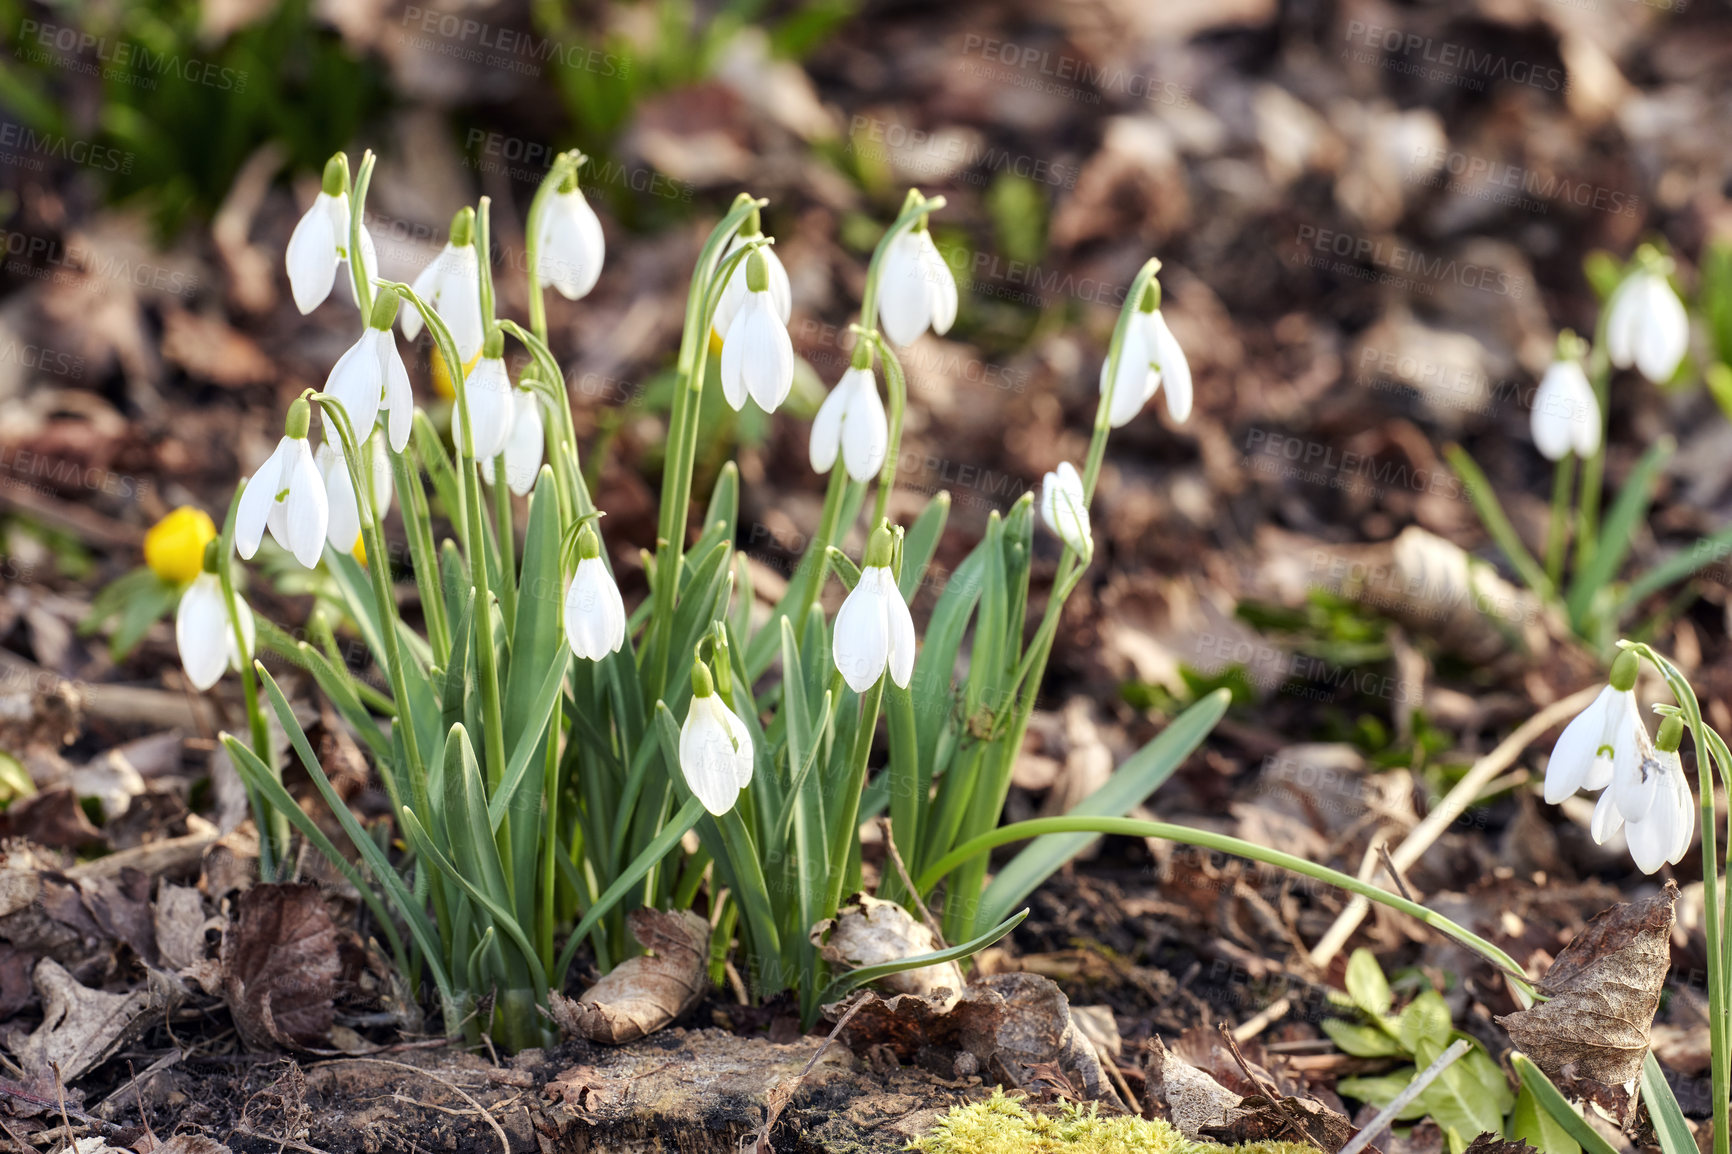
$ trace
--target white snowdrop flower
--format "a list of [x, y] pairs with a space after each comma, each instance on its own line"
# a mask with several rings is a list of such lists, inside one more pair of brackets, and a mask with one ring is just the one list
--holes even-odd
[[[1166, 391], [1166, 408], [1175, 422], [1185, 422], [1191, 410], [1193, 399], [1192, 377], [1187, 359], [1157, 306], [1147, 311], [1140, 308], [1131, 314], [1122, 343], [1117, 380], [1113, 386], [1109, 422], [1113, 428], [1122, 427], [1136, 417], [1147, 403], [1164, 384]], [[1110, 355], [1101, 365], [1100, 388], [1103, 396], [1108, 392]], [[1148, 302], [1158, 301], [1158, 288], [1152, 284]]]
[[732, 809], [740, 791], [750, 783], [753, 773], [753, 743], [744, 723], [716, 695], [710, 671], [700, 662], [694, 662], [692, 677], [692, 700], [680, 735], [679, 756], [681, 772], [688, 786], [712, 815], [721, 816]]
[[1074, 552], [1084, 557], [1092, 555], [1093, 544], [1087, 502], [1082, 481], [1074, 466], [1066, 461], [1060, 463], [1056, 471], [1044, 474], [1040, 503], [1041, 516], [1049, 528]]
[[390, 405], [392, 449], [399, 451], [406, 445], [413, 414], [412, 387], [390, 326], [398, 308], [398, 294], [388, 289], [376, 295], [373, 312], [361, 336], [335, 363], [322, 392], [340, 403], [348, 417], [354, 437], [364, 439], [370, 434], [381, 408]]
[[178, 651], [187, 679], [200, 691], [208, 690], [218, 682], [227, 667], [239, 672], [254, 653], [255, 627], [252, 614], [246, 602], [237, 595], [236, 605], [241, 631], [238, 639], [233, 627], [219, 576], [208, 569], [195, 578], [182, 595], [176, 612], [175, 631]]
[[1633, 690], [1638, 670], [1638, 658], [1626, 651], [1613, 662], [1609, 683], [1587, 708], [1567, 725], [1552, 751], [1545, 774], [1545, 797], [1548, 803], [1557, 804], [1581, 790], [1601, 789], [1612, 784], [1617, 766], [1633, 767], [1637, 761], [1638, 743], [1646, 736]]
[[893, 683], [902, 688], [908, 687], [915, 658], [916, 639], [911, 614], [891, 571], [892, 536], [883, 526], [874, 530], [859, 579], [838, 612], [833, 633], [833, 658], [846, 683], [857, 693], [866, 692], [888, 669]]
[[[718, 335], [725, 335], [747, 294], [747, 259], [737, 264], [732, 271], [717, 306], [712, 327]], [[768, 280], [768, 290], [784, 325], [790, 321], [792, 294], [788, 275], [773, 247], [763, 246], [757, 249], [764, 259]], [[732, 240], [723, 256], [723, 262], [749, 242], [764, 239], [758, 215], [756, 209]]]
[[605, 241], [601, 223], [578, 186], [576, 171], [574, 167], [545, 203], [538, 230], [537, 275], [540, 286], [551, 286], [569, 301], [587, 296], [597, 282], [605, 257]]
[[1649, 740], [1644, 729], [1640, 734], [1636, 774], [1649, 796], [1642, 816], [1634, 817], [1624, 810], [1617, 787], [1607, 790], [1596, 807], [1590, 831], [1600, 845], [1622, 828], [1627, 846], [1638, 868], [1649, 875], [1666, 863], [1677, 864], [1689, 849], [1695, 828], [1695, 807], [1677, 750], [1683, 731], [1682, 720], [1671, 716], [1662, 725], [1657, 743]]
[[454, 409], [452, 419], [453, 441], [459, 453], [487, 460], [499, 454], [505, 447], [510, 437], [516, 413], [514, 391], [502, 358], [503, 342], [496, 330], [486, 352], [465, 377], [462, 400], [467, 406], [470, 426], [474, 436], [474, 452], [469, 451], [464, 439], [461, 410]]
[[929, 328], [936, 335], [944, 335], [954, 322], [958, 306], [958, 293], [952, 271], [937, 248], [927, 227], [922, 222], [895, 237], [886, 249], [880, 272], [878, 323], [883, 332], [898, 345], [908, 346]]
[[[411, 287], [416, 295], [438, 313], [450, 332], [462, 362], [468, 364], [482, 348], [486, 337], [480, 302], [480, 267], [475, 242], [473, 209], [465, 207], [454, 216], [448, 242], [440, 253], [417, 276]], [[424, 320], [417, 308], [402, 309], [400, 326], [404, 336], [412, 342], [421, 330]]]
[[1572, 451], [1585, 460], [1599, 449], [1602, 421], [1599, 405], [1592, 388], [1579, 362], [1572, 359], [1560, 359], [1552, 363], [1544, 375], [1535, 396], [1530, 418], [1533, 439], [1541, 454], [1556, 462]]
[[579, 560], [564, 603], [566, 637], [572, 653], [579, 658], [597, 662], [621, 649], [625, 637], [627, 618], [622, 597], [614, 579], [600, 555], [599, 537], [587, 524], [578, 536]]
[[[505, 463], [506, 480], [512, 492], [523, 497], [532, 489], [541, 469], [544, 453], [544, 426], [541, 414], [541, 403], [534, 390], [520, 386], [512, 391], [513, 414], [510, 431], [502, 450]], [[493, 457], [481, 459], [480, 469], [488, 484], [495, 484]]]
[[237, 510], [234, 540], [239, 554], [247, 560], [253, 557], [266, 530], [306, 568], [317, 567], [326, 539], [329, 513], [324, 483], [306, 438], [310, 423], [310, 404], [304, 397], [296, 400], [289, 410], [285, 433], [273, 452], [248, 480]]
[[812, 425], [809, 449], [810, 463], [817, 473], [829, 473], [840, 453], [849, 477], [863, 484], [878, 474], [888, 454], [889, 434], [887, 415], [871, 367], [857, 365], [847, 370], [821, 406]]
[[[340, 440], [329, 439], [316, 450], [315, 461], [324, 481], [328, 511], [327, 542], [339, 552], [353, 552], [361, 538], [362, 514]], [[374, 500], [381, 511], [388, 509], [392, 496], [392, 480], [390, 462], [380, 437], [377, 433], [363, 442], [363, 452], [371, 463]]]
[[1659, 268], [1647, 267], [1632, 273], [1619, 284], [1607, 303], [1606, 346], [1612, 363], [1620, 368], [1636, 367], [1650, 381], [1663, 384], [1672, 378], [1688, 349], [1689, 325], [1686, 309]]
[[748, 278], [745, 299], [725, 332], [720, 371], [725, 399], [737, 411], [743, 408], [748, 394], [767, 412], [774, 412], [791, 390], [793, 375], [793, 348], [787, 329], [768, 288], [769, 276], [761, 250], [746, 259]]
[[[339, 271], [348, 261], [350, 218], [348, 176], [346, 164], [340, 156], [333, 156], [324, 169], [321, 191], [293, 230], [285, 255], [285, 264], [297, 310], [304, 315], [309, 313], [330, 295]], [[360, 229], [364, 270], [377, 269], [376, 251], [369, 231], [364, 226]], [[352, 303], [354, 296], [352, 284], [345, 295]]]

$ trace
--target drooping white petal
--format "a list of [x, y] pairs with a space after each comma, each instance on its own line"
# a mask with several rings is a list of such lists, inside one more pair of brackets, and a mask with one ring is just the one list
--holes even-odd
[[507, 482], [512, 492], [519, 496], [525, 496], [534, 485], [542, 465], [544, 450], [544, 429], [540, 409], [540, 401], [534, 393], [525, 389], [517, 389], [514, 398], [514, 417], [509, 436], [503, 449]]
[[922, 259], [920, 241], [911, 233], [905, 231], [894, 238], [886, 249], [880, 272], [879, 293], [879, 327], [888, 338], [902, 347], [912, 344], [930, 325], [933, 313], [933, 295], [936, 289]]
[[285, 504], [284, 536], [278, 537], [279, 543], [289, 550], [304, 567], [311, 569], [318, 564], [325, 544], [328, 530], [328, 506], [324, 484], [306, 439], [292, 439], [282, 469], [288, 493]]
[[[415, 403], [411, 382], [401, 355], [392, 336], [387, 331], [384, 335], [384, 345], [388, 350], [383, 398], [379, 407], [388, 412], [387, 431], [391, 451], [401, 453], [407, 445], [412, 429]], [[405, 311], [414, 312], [413, 306], [405, 306]]]
[[1678, 864], [1690, 848], [1695, 830], [1695, 803], [1677, 755], [1672, 753], [1675, 770], [1670, 776], [1674, 794], [1673, 804], [1674, 812], [1674, 839], [1666, 859], [1670, 864]]
[[888, 661], [891, 643], [889, 611], [886, 590], [879, 574], [888, 575], [888, 570], [881, 567], [868, 566], [862, 570], [861, 576], [837, 613], [833, 633], [833, 658], [846, 683], [857, 693], [864, 693], [883, 675]]
[[[286, 250], [285, 261], [293, 298], [299, 313], [308, 314], [328, 297], [333, 286], [339, 259], [339, 235], [334, 227], [331, 203], [339, 200], [322, 192], [297, 223]], [[347, 217], [346, 200], [342, 200], [343, 218]]]
[[1658, 768], [1651, 740], [1637, 718], [1634, 723], [1633, 741], [1619, 741], [1614, 746], [1614, 769], [1609, 791], [1626, 823], [1642, 822], [1652, 811], [1661, 791]]
[[1554, 362], [1547, 370], [1536, 393], [1530, 418], [1532, 435], [1536, 446], [1547, 459], [1556, 461], [1572, 450], [1585, 459], [1598, 450], [1602, 420], [1597, 400], [1579, 362], [1565, 360]]
[[[479, 261], [473, 244], [459, 247], [448, 244], [412, 282], [413, 291], [438, 314], [449, 330], [463, 363], [467, 365], [482, 348], [485, 336], [480, 310]], [[404, 336], [412, 341], [419, 332], [423, 323], [418, 311], [411, 305], [400, 310], [399, 321]]]
[[482, 358], [464, 380], [464, 399], [467, 405], [471, 430], [474, 436], [475, 451], [470, 453], [463, 437], [461, 413], [453, 412], [453, 437], [460, 453], [490, 460], [501, 451], [509, 437], [515, 414], [515, 403], [507, 371], [502, 360], [495, 358]]
[[841, 433], [843, 459], [849, 476], [857, 482], [866, 483], [876, 476], [884, 464], [889, 449], [889, 430], [886, 412], [871, 370], [850, 370], [856, 374], [843, 419]]
[[1672, 848], [1676, 833], [1675, 815], [1669, 796], [1665, 803], [1654, 806], [1644, 818], [1626, 820], [1624, 833], [1630, 853], [1638, 868], [1645, 874], [1652, 874], [1665, 862]]
[[1671, 380], [1688, 349], [1689, 331], [1688, 317], [1683, 305], [1664, 277], [1655, 274], [1647, 277], [1643, 290], [1642, 311], [1645, 319], [1636, 335], [1635, 363], [1644, 376], [1654, 383], [1664, 383]]
[[1160, 311], [1156, 310], [1148, 316], [1152, 361], [1159, 376], [1158, 384], [1166, 389], [1166, 404], [1169, 415], [1175, 422], [1183, 422], [1188, 418], [1193, 402], [1193, 389], [1191, 373], [1186, 356], [1167, 325]]
[[625, 636], [626, 616], [622, 597], [614, 580], [600, 556], [579, 561], [565, 600], [565, 625], [568, 644], [575, 656], [596, 662], [621, 648]]
[[1595, 807], [1590, 824], [1590, 833], [1596, 844], [1603, 845], [1624, 826], [1624, 820], [1615, 803], [1610, 790], [1601, 795]]
[[1075, 553], [1086, 555], [1092, 551], [1092, 534], [1083, 484], [1074, 467], [1068, 462], [1061, 462], [1057, 470], [1044, 475], [1040, 503], [1041, 516], [1049, 528]]
[[1585, 787], [1604, 735], [1608, 711], [1617, 692], [1609, 685], [1604, 687], [1594, 701], [1567, 725], [1554, 747], [1546, 768], [1544, 794], [1547, 804], [1558, 804]]
[[[450, 253], [454, 251], [448, 243], [416, 276], [411, 283], [411, 288], [416, 297], [436, 308], [434, 301]], [[425, 322], [421, 313], [412, 303], [405, 301], [398, 314], [397, 322], [404, 337], [412, 342], [419, 334]]]
[[[1112, 391], [1109, 422], [1113, 428], [1123, 427], [1136, 417], [1159, 386], [1160, 376], [1153, 367], [1154, 353], [1151, 330], [1147, 318], [1150, 314], [1135, 312], [1129, 319], [1121, 345], [1117, 382]], [[1100, 391], [1106, 395], [1110, 357], [1103, 359], [1100, 375]]]
[[681, 734], [679, 753], [682, 774], [688, 786], [712, 815], [720, 816], [731, 810], [741, 789], [751, 780], [752, 740], [742, 724], [715, 694], [693, 698]]
[[917, 644], [911, 612], [889, 570], [882, 568], [880, 580], [884, 588], [884, 601], [887, 613], [889, 642], [888, 669], [892, 681], [900, 688], [908, 688], [912, 674]]
[[268, 526], [278, 493], [282, 490], [283, 464], [291, 438], [283, 437], [264, 463], [250, 477], [241, 496], [236, 516], [235, 542], [238, 553], [245, 560], [253, 557]]
[[[718, 304], [711, 326], [717, 334], [725, 335], [747, 294], [747, 269], [750, 257], [740, 261], [731, 272]], [[767, 289], [784, 324], [791, 318], [791, 285], [785, 268], [772, 247], [766, 245], [758, 249], [765, 262], [767, 278]], [[724, 261], [744, 246], [747, 239], [736, 235], [723, 256]]]
[[551, 285], [566, 299], [577, 300], [588, 294], [597, 282], [605, 257], [605, 239], [599, 219], [579, 189], [566, 193], [556, 193], [549, 201], [543, 218], [538, 255], [538, 275], [541, 285]]
[[725, 397], [736, 410], [742, 407], [747, 393], [767, 412], [774, 412], [791, 390], [793, 371], [793, 349], [785, 324], [781, 321], [769, 291], [749, 294], [727, 330], [722, 351], [721, 374]]
[[815, 473], [828, 473], [835, 463], [840, 451], [842, 426], [849, 399], [846, 373], [843, 380], [824, 400], [814, 418], [809, 443], [809, 461]]
[[176, 640], [180, 658], [188, 679], [198, 691], [205, 691], [215, 685], [228, 665], [234, 648], [231, 627], [219, 579], [215, 573], [200, 573], [182, 595], [176, 614]]
[[946, 334], [954, 323], [958, 308], [958, 292], [953, 273], [938, 249], [928, 229], [918, 231], [921, 261], [930, 289], [928, 296], [929, 306], [929, 322], [932, 332], [939, 336]]
[[384, 391], [389, 357], [396, 353], [387, 333], [367, 326], [358, 340], [337, 360], [328, 377], [322, 392], [342, 404], [357, 440], [368, 436], [374, 424]]
[[327, 529], [326, 540], [338, 552], [349, 552], [354, 549], [361, 533], [361, 515], [353, 483], [342, 451], [336, 443], [328, 442], [318, 447], [315, 458], [324, 480], [327, 504]]

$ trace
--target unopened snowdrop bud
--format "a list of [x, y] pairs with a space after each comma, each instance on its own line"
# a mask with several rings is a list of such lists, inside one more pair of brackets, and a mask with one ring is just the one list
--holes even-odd
[[1623, 279], [1607, 302], [1606, 345], [1612, 363], [1620, 368], [1636, 367], [1648, 380], [1663, 384], [1673, 377], [1689, 346], [1689, 325], [1687, 312], [1666, 277], [1667, 260], [1646, 247], [1638, 256], [1644, 266]]
[[872, 535], [858, 582], [845, 600], [836, 617], [833, 640], [833, 658], [845, 681], [858, 694], [870, 688], [888, 670], [894, 684], [906, 689], [911, 678], [915, 655], [916, 641], [911, 614], [890, 569], [894, 540], [889, 530], [881, 525]]
[[509, 439], [516, 411], [513, 391], [503, 359], [503, 337], [497, 327], [487, 340], [482, 356], [465, 378], [463, 399], [467, 406], [470, 429], [474, 436], [474, 452], [465, 444], [461, 411], [453, 413], [453, 441], [460, 453], [485, 460], [499, 455]]
[[[1187, 358], [1161, 314], [1159, 282], [1151, 280], [1138, 306], [1127, 321], [1115, 383], [1111, 382], [1109, 422], [1114, 429], [1129, 423], [1164, 384], [1166, 391], [1166, 406], [1170, 417], [1178, 423], [1187, 420], [1193, 401], [1192, 378]], [[1103, 396], [1108, 393], [1110, 356], [1102, 364], [1099, 387]]]
[[310, 403], [303, 396], [291, 404], [283, 437], [273, 452], [247, 482], [236, 513], [235, 544], [242, 558], [252, 559], [267, 527], [274, 539], [308, 569], [317, 566], [328, 531], [328, 506], [324, 483], [306, 439], [310, 425]]
[[712, 815], [720, 816], [732, 810], [740, 791], [750, 783], [753, 773], [753, 742], [743, 722], [717, 697], [711, 673], [701, 661], [694, 661], [692, 673], [692, 699], [680, 736], [679, 753], [680, 766], [685, 782]]
[[[481, 313], [479, 256], [475, 247], [475, 220], [473, 208], [465, 207], [454, 215], [447, 244], [411, 284], [414, 293], [436, 311], [449, 329], [461, 359], [466, 365], [482, 348], [486, 337]], [[400, 325], [404, 337], [413, 341], [421, 330], [423, 319], [417, 309], [402, 309]]]
[[1579, 361], [1581, 341], [1567, 330], [1559, 339], [1560, 356], [1548, 368], [1536, 392], [1530, 420], [1534, 444], [1547, 459], [1557, 461], [1572, 451], [1584, 459], [1593, 456], [1600, 444], [1602, 417], [1597, 399]]
[[853, 366], [845, 372], [836, 387], [821, 405], [813, 423], [809, 448], [810, 463], [817, 473], [829, 473], [840, 453], [848, 474], [855, 482], [866, 483], [879, 473], [888, 453], [889, 435], [887, 415], [870, 366], [871, 355], [863, 336], [856, 349]]
[[346, 159], [339, 153], [326, 164], [323, 174], [321, 189], [313, 204], [297, 223], [286, 250], [285, 263], [295, 304], [301, 314], [308, 314], [329, 296], [340, 264], [345, 260], [349, 234], [349, 178]]
[[600, 221], [579, 188], [576, 165], [567, 161], [557, 189], [546, 201], [539, 227], [537, 261], [537, 275], [540, 286], [551, 286], [568, 300], [576, 300], [586, 296], [597, 282], [605, 256], [605, 241]]
[[[512, 492], [524, 497], [533, 487], [541, 469], [544, 452], [544, 426], [541, 414], [541, 403], [536, 393], [520, 384], [512, 393], [513, 414], [509, 434], [502, 449], [505, 465], [506, 480]], [[483, 458], [480, 465], [486, 483], [495, 484], [493, 458]]]
[[[328, 510], [327, 542], [339, 552], [354, 552], [361, 541], [362, 522], [362, 502], [358, 500], [340, 440], [328, 440], [316, 450], [315, 461], [324, 480]], [[370, 463], [373, 500], [381, 512], [388, 508], [392, 497], [392, 482], [390, 462], [379, 435], [375, 434], [363, 441], [363, 454]]]
[[1640, 662], [1634, 653], [1624, 651], [1613, 661], [1608, 684], [1588, 707], [1567, 725], [1553, 750], [1545, 774], [1545, 799], [1556, 805], [1581, 790], [1603, 789], [1612, 783], [1617, 767], [1636, 767], [1638, 742], [1646, 737], [1633, 691]]
[[401, 434], [401, 441], [393, 437], [394, 446], [399, 451], [406, 442], [412, 414], [412, 392], [407, 372], [390, 328], [399, 301], [394, 290], [385, 289], [376, 296], [371, 317], [361, 336], [337, 361], [327, 379], [324, 394], [340, 403], [348, 417], [353, 434], [358, 440], [367, 437], [373, 428], [379, 409], [389, 401], [404, 414], [393, 421], [394, 432]]
[[930, 328], [935, 335], [944, 335], [954, 322], [959, 302], [954, 275], [934, 242], [924, 219], [920, 219], [909, 229], [896, 236], [887, 247], [880, 272], [879, 327], [894, 343], [906, 347]]
[[596, 662], [620, 650], [624, 642], [627, 619], [622, 597], [616, 583], [600, 553], [599, 537], [589, 525], [585, 525], [578, 535], [577, 547], [579, 560], [564, 603], [566, 637], [572, 653], [579, 658]]
[[768, 266], [761, 247], [746, 259], [747, 287], [744, 301], [725, 332], [720, 373], [725, 398], [736, 411], [742, 409], [749, 394], [766, 412], [774, 412], [791, 390], [793, 375], [793, 350], [788, 331], [769, 290]]
[[255, 642], [255, 624], [250, 608], [237, 594], [236, 605], [241, 632], [237, 635], [216, 569], [218, 543], [212, 540], [207, 546], [203, 569], [182, 594], [176, 613], [175, 631], [178, 652], [187, 678], [199, 692], [208, 690], [220, 680], [225, 667], [240, 672], [243, 662], [252, 658]]
[[[742, 261], [733, 268], [718, 304], [712, 326], [716, 335], [726, 334], [748, 291], [748, 261]], [[791, 285], [785, 269], [772, 247], [760, 247], [757, 251], [763, 257], [768, 278], [768, 288], [784, 326], [791, 318]], [[724, 261], [749, 242], [764, 239], [759, 212], [754, 209], [734, 237], [724, 255]]]
[[1087, 501], [1082, 481], [1074, 467], [1067, 461], [1060, 463], [1056, 471], [1045, 473], [1040, 500], [1040, 512], [1046, 524], [1072, 551], [1085, 558], [1092, 556], [1093, 546]]

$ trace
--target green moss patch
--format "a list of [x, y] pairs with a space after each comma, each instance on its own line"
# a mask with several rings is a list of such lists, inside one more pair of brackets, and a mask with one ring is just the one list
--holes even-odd
[[1191, 1141], [1169, 1124], [1133, 1116], [1101, 1118], [1096, 1105], [1064, 1104], [1055, 1114], [1032, 1113], [1018, 1100], [995, 1088], [991, 1098], [951, 1109], [928, 1133], [909, 1147], [925, 1154], [998, 1154], [1011, 1151], [1030, 1154], [1226, 1154], [1318, 1154], [1312, 1147], [1296, 1143], [1262, 1142], [1232, 1147]]

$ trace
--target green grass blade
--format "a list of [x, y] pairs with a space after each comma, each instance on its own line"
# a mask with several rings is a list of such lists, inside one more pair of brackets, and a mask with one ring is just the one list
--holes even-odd
[[[1524, 1086], [1535, 1096], [1540, 1106], [1578, 1142], [1588, 1154], [1617, 1154], [1616, 1150], [1583, 1118], [1543, 1072], [1520, 1052], [1512, 1052], [1509, 1057]], [[1695, 1148], [1692, 1141], [1683, 1154], [1690, 1154]], [[1667, 1154], [1677, 1154], [1668, 1148]]]
[[1652, 1120], [1664, 1154], [1696, 1154], [1697, 1148], [1694, 1137], [1679, 1104], [1656, 1059], [1651, 1051], [1645, 1056], [1641, 1080], [1641, 1092]]
[[1567, 602], [1571, 622], [1581, 633], [1597, 593], [1614, 578], [1647, 511], [1653, 495], [1655, 480], [1673, 450], [1671, 438], [1662, 438], [1644, 454], [1620, 490], [1604, 522], [1594, 551], [1586, 566], [1576, 573], [1570, 585]]
[[903, 542], [903, 560], [898, 585], [904, 599], [911, 602], [923, 579], [941, 538], [950, 512], [951, 500], [949, 491], [941, 491], [933, 496], [907, 532]]
[[1489, 533], [1525, 583], [1543, 598], [1555, 596], [1555, 590], [1544, 570], [1522, 542], [1497, 499], [1495, 490], [1471, 456], [1460, 445], [1450, 444], [1445, 447], [1445, 455], [1451, 466], [1462, 480], [1468, 496]]
[[1633, 581], [1623, 595], [1616, 610], [1616, 616], [1620, 619], [1648, 596], [1694, 573], [1704, 567], [1732, 556], [1732, 527], [1710, 536], [1702, 538], [1668, 560], [1653, 567]]
[[899, 972], [966, 958], [992, 945], [1010, 932], [1029, 915], [1024, 909], [968, 942], [942, 950], [852, 970], [833, 978], [817, 1001], [821, 1005], [832, 1003], [859, 986]]

